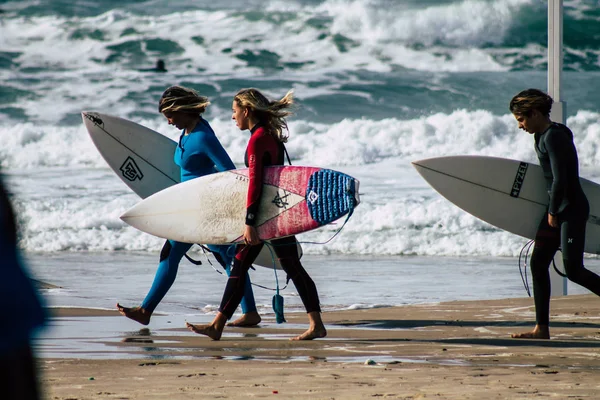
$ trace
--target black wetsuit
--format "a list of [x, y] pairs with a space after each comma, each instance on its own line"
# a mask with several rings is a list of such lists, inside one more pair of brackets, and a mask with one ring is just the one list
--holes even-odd
[[[549, 303], [551, 290], [550, 285], [549, 266], [556, 252], [560, 248], [563, 254], [563, 260], [567, 277], [572, 281], [600, 296], [600, 277], [583, 267], [586, 223], [589, 213], [589, 203], [580, 185], [577, 154], [573, 140], [573, 133], [565, 126], [554, 122], [545, 132], [535, 134], [535, 149], [546, 179], [549, 196], [548, 212], [542, 217], [536, 234], [534, 250], [532, 255], [531, 262], [537, 323], [541, 325], [549, 325]], [[558, 218], [559, 228], [553, 228], [548, 223], [548, 213]]]
[[[247, 204], [246, 225], [254, 226], [262, 189], [263, 168], [267, 166], [284, 164], [284, 153], [283, 146], [272, 136], [267, 133], [262, 126], [257, 125], [251, 130], [252, 134], [246, 152], [246, 165], [249, 169], [249, 184]], [[300, 263], [295, 236], [291, 236], [270, 241], [276, 256], [279, 260], [282, 267], [294, 284], [307, 312], [321, 311], [319, 301], [318, 293], [314, 282]], [[219, 310], [229, 319], [233, 314], [242, 297], [247, 273], [250, 267], [260, 252], [264, 244], [262, 243], [252, 246], [240, 244], [236, 248], [236, 253]]]

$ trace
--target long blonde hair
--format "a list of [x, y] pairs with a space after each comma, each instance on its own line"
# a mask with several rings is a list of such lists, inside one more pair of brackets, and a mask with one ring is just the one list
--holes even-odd
[[172, 86], [166, 89], [160, 99], [158, 109], [160, 113], [169, 112], [182, 112], [200, 115], [205, 112], [206, 109], [210, 103], [207, 97], [199, 95], [199, 93], [192, 89], [180, 86]]
[[288, 91], [284, 97], [276, 101], [271, 101], [258, 90], [254, 88], [241, 89], [234, 97], [234, 101], [241, 107], [247, 108], [258, 121], [263, 124], [267, 133], [275, 137], [278, 141], [283, 143], [287, 142], [289, 131], [285, 118], [293, 114], [291, 110], [294, 103], [292, 90]]

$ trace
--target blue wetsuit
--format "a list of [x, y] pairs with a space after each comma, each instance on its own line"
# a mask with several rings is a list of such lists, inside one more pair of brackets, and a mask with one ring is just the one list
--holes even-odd
[[3, 324], [0, 330], [0, 385], [2, 393], [2, 399], [12, 400], [21, 399], [33, 400], [41, 397], [37, 384], [37, 374], [30, 342], [35, 331], [44, 325], [46, 316], [41, 299], [37, 293], [33, 284], [25, 269], [17, 244], [16, 230], [14, 214], [6, 192], [0, 179], [0, 253], [2, 257], [0, 264], [0, 302], [3, 307]]
[[[236, 168], [207, 121], [202, 118], [191, 133], [187, 135], [182, 131], [174, 156], [174, 161], [181, 169], [181, 182], [216, 172], [220, 172]], [[172, 285], [176, 277], [180, 261], [193, 244], [179, 242], [167, 240], [161, 252], [159, 265], [151, 288], [141, 306], [151, 314], [163, 298]], [[209, 249], [214, 252], [216, 257], [226, 270], [229, 276], [230, 268], [235, 251], [233, 245], [207, 245]], [[256, 311], [256, 306], [250, 281], [248, 277], [244, 290], [244, 295], [241, 305], [243, 314]]]

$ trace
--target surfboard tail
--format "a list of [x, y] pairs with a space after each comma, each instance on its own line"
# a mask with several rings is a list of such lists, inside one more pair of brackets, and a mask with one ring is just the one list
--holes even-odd
[[309, 211], [312, 219], [320, 225], [325, 225], [347, 214], [351, 214], [356, 206], [360, 203], [360, 199], [358, 191], [359, 181], [353, 177], [337, 171], [326, 169], [322, 169], [312, 174], [309, 180], [306, 192], [306, 197]]

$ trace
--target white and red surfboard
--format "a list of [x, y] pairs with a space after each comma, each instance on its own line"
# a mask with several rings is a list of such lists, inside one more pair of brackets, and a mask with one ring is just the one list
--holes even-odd
[[[156, 236], [189, 243], [223, 244], [241, 241], [245, 226], [246, 202], [249, 181], [247, 169], [239, 169], [205, 176], [170, 187], [146, 198], [121, 216], [123, 221], [138, 229]], [[289, 166], [265, 167], [264, 179], [256, 226], [260, 239], [267, 240], [294, 235], [314, 229], [347, 215], [359, 204], [358, 181], [352, 177], [337, 171], [313, 167]]]

